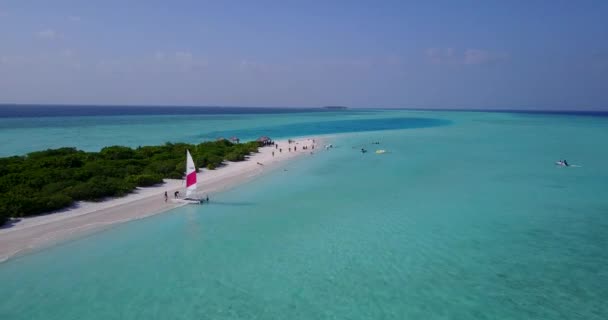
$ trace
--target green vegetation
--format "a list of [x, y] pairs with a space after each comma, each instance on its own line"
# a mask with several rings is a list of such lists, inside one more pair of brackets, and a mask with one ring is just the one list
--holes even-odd
[[181, 179], [185, 172], [185, 150], [189, 149], [197, 168], [214, 169], [222, 165], [223, 161], [241, 161], [252, 152], [258, 152], [259, 142], [250, 142], [242, 144], [234, 144], [226, 140], [222, 140], [195, 145], [180, 143], [167, 143], [161, 146], [146, 146], [133, 149], [128, 147], [114, 146], [104, 148], [99, 152], [86, 152], [71, 148], [52, 149], [30, 153], [25, 156], [17, 156], [0, 158], [0, 226], [11, 217], [22, 217], [46, 213], [68, 207], [78, 200], [99, 201], [107, 197], [117, 197], [126, 195], [139, 186], [151, 186], [162, 182], [163, 178]]

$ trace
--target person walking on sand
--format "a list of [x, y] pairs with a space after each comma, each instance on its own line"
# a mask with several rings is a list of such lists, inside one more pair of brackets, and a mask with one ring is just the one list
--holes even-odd
[[164, 193], [164, 199], [166, 203], [168, 200], [168, 195], [166, 190]]
[[179, 193], [179, 191], [175, 191], [174, 194], [174, 196], [177, 200]]
[[273, 158], [275, 154], [273, 150], [272, 152], [272, 156]]
[[209, 203], [209, 197], [210, 196], [206, 195], [206, 202]]

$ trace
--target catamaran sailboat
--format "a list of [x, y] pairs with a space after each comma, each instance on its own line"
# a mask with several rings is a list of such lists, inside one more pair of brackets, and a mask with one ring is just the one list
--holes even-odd
[[203, 203], [203, 199], [195, 197], [195, 193], [197, 188], [197, 172], [191, 155], [187, 149], [186, 152], [186, 198], [178, 198], [174, 199], [175, 202], [197, 204]]

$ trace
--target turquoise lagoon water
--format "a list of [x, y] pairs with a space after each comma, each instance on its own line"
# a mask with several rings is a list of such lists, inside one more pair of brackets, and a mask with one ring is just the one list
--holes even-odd
[[[331, 126], [343, 131], [348, 123], [360, 130], [377, 130], [332, 136], [335, 147], [293, 162], [282, 169], [224, 193], [212, 195], [212, 205], [183, 207], [164, 214], [126, 224], [0, 264], [0, 319], [513, 319], [606, 319], [608, 315], [608, 165], [608, 118], [496, 113], [380, 111], [325, 114], [266, 115], [177, 121], [175, 116], [138, 116], [118, 125], [79, 118], [89, 126], [37, 126], [0, 130], [1, 139], [19, 138], [11, 153], [28, 152], [23, 145], [47, 135], [44, 147], [62, 143], [51, 140], [72, 137], [79, 147], [94, 149], [113, 140], [135, 145], [227, 133], [252, 134], [262, 126], [282, 137], [289, 136], [289, 127], [298, 128], [297, 134], [313, 135], [318, 122], [346, 121]], [[379, 122], [410, 117], [428, 120], [396, 123], [383, 126]], [[570, 168], [555, 167], [553, 162], [563, 158], [582, 167]], [[178, 128], [202, 128], [195, 134], [182, 133]], [[373, 154], [376, 148], [387, 149], [387, 154]], [[362, 146], [371, 151], [365, 155], [358, 151]], [[327, 133], [327, 126], [320, 125], [319, 132]], [[32, 136], [15, 133], [32, 132]]]

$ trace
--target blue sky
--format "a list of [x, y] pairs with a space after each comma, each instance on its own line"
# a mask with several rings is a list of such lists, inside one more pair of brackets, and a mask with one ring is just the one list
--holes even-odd
[[327, 105], [343, 105], [355, 107], [476, 108], [608, 110], [608, 1], [247, 1], [158, 1], [0, 0], [0, 102], [11, 103], [264, 106], [313, 107]]

